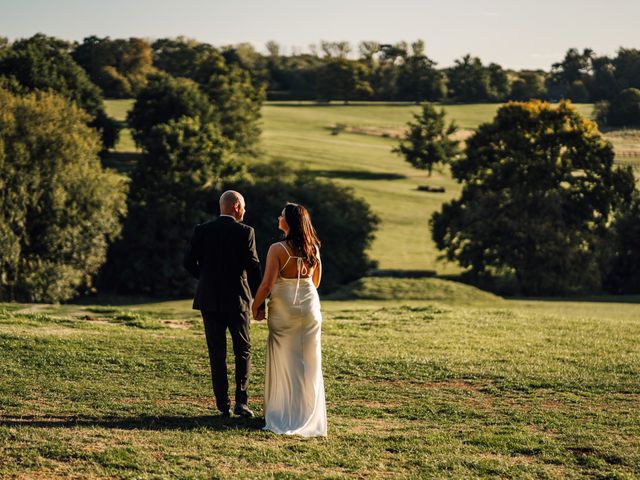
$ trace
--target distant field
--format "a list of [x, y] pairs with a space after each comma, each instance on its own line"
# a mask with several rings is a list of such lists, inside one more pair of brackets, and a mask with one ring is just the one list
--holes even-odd
[[[440, 274], [453, 274], [461, 271], [457, 265], [438, 260], [439, 253], [431, 240], [428, 222], [432, 213], [440, 208], [441, 203], [459, 195], [459, 185], [453, 181], [446, 170], [434, 172], [431, 178], [424, 172], [412, 168], [400, 157], [390, 152], [397, 143], [396, 139], [358, 133], [341, 133], [332, 136], [331, 127], [341, 123], [356, 131], [370, 128], [395, 130], [402, 129], [420, 107], [410, 104], [379, 104], [365, 103], [321, 105], [307, 102], [268, 102], [263, 109], [263, 137], [262, 146], [266, 159], [281, 159], [315, 171], [318, 175], [352, 187], [356, 193], [367, 201], [382, 220], [376, 239], [370, 251], [371, 256], [378, 261], [381, 269], [433, 270]], [[473, 130], [481, 123], [491, 120], [500, 105], [494, 104], [450, 105], [444, 107], [448, 115], [463, 129]], [[613, 132], [612, 139], [615, 146], [626, 151], [636, 148], [640, 151], [640, 140], [630, 134], [619, 135]], [[107, 111], [123, 121], [132, 100], [112, 100], [107, 102]], [[446, 193], [427, 193], [416, 190], [419, 185], [445, 186]], [[118, 150], [122, 152], [132, 151], [134, 147], [129, 134], [125, 132]], [[591, 104], [580, 104], [576, 106], [584, 116], [590, 116], [593, 109]], [[633, 162], [635, 158], [626, 156], [624, 160]]]
[[[105, 105], [106, 113], [113, 118], [125, 124], [128, 111], [133, 107], [133, 100], [127, 99], [119, 99], [117, 100], [106, 100]], [[116, 148], [116, 152], [131, 152], [138, 151], [133, 140], [130, 129], [124, 128], [120, 134], [120, 140]]]

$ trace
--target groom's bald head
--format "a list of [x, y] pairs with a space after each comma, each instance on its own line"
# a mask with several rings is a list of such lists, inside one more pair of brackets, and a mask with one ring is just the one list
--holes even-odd
[[243, 219], [245, 211], [245, 202], [243, 197], [238, 191], [228, 190], [221, 195], [219, 201], [220, 209], [220, 213], [224, 215], [230, 215], [234, 217], [239, 221]]

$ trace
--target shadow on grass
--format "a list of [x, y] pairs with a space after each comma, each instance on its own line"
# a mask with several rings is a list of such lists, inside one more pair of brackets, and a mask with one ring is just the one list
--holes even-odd
[[453, 274], [449, 275], [436, 275], [437, 278], [466, 284], [500, 296], [507, 300], [528, 301], [560, 302], [593, 303], [609, 303], [632, 304], [640, 304], [640, 294], [609, 294], [605, 293], [599, 294], [585, 294], [549, 296], [526, 296], [521, 294], [515, 293], [516, 287], [512, 284], [508, 284], [508, 289], [502, 289], [476, 282], [462, 274]]
[[431, 278], [437, 276], [437, 272], [434, 270], [430, 270], [424, 269], [420, 270], [398, 269], [377, 269], [379, 270], [374, 270], [369, 273], [369, 276], [374, 277], [382, 277], [405, 278]]
[[528, 301], [563, 302], [577, 302], [600, 303], [640, 304], [640, 295], [636, 294], [620, 294], [616, 295], [612, 294], [604, 294], [600, 295], [589, 295], [579, 296], [537, 297], [515, 296], [504, 297], [509, 300]]
[[146, 416], [126, 418], [108, 417], [99, 418], [85, 417], [50, 417], [46, 418], [38, 417], [22, 416], [18, 418], [0, 417], [0, 427], [17, 428], [22, 427], [50, 429], [55, 428], [73, 428], [82, 427], [133, 430], [190, 430], [204, 428], [214, 430], [244, 430], [248, 431], [259, 430], [264, 426], [264, 420], [260, 418], [247, 419], [239, 417], [226, 418], [218, 416]]
[[396, 180], [405, 179], [408, 178], [404, 175], [392, 173], [373, 172], [362, 170], [314, 170], [313, 174], [320, 177], [348, 179], [365, 180]]

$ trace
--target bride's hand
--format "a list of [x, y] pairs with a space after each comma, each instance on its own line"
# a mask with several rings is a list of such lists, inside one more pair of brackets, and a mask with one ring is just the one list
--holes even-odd
[[259, 321], [264, 319], [265, 317], [264, 312], [265, 314], [264, 310], [259, 310], [259, 306], [254, 303], [252, 306], [252, 315], [255, 320]]

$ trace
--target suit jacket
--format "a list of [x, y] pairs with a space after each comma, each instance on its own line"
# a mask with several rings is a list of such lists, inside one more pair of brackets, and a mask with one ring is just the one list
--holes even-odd
[[221, 216], [216, 220], [197, 225], [194, 230], [189, 247], [184, 258], [184, 266], [198, 281], [193, 306], [197, 310], [221, 312], [244, 312], [250, 310], [252, 301], [261, 281], [261, 270], [256, 248], [254, 229], [237, 221], [233, 217]]

